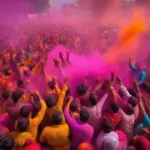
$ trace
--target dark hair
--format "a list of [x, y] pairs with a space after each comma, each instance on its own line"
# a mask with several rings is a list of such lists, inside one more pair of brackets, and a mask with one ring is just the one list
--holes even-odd
[[48, 95], [47, 97], [46, 95], [45, 101], [48, 108], [50, 108], [54, 106], [56, 101], [56, 97], [55, 97], [52, 95]]
[[128, 103], [125, 105], [126, 111], [127, 116], [128, 115], [132, 115], [134, 113], [134, 109], [132, 105]]
[[[136, 149], [137, 150], [149, 150], [149, 147], [150, 145], [146, 145], [150, 142], [149, 141], [147, 138], [141, 136], [137, 136], [134, 141], [134, 145]], [[145, 143], [146, 143], [146, 144], [145, 145]]]
[[55, 84], [53, 80], [49, 82], [48, 83], [48, 87], [53, 90], [54, 90], [55, 86]]
[[53, 120], [55, 125], [57, 125], [61, 124], [62, 118], [62, 113], [59, 111], [55, 111], [53, 115]]
[[137, 98], [137, 93], [135, 89], [129, 88], [128, 87], [128, 92], [133, 96]]
[[137, 104], [137, 99], [136, 98], [132, 96], [132, 98], [131, 96], [128, 100], [128, 103], [132, 105], [134, 108]]
[[19, 132], [23, 132], [27, 131], [27, 130], [29, 126], [29, 120], [26, 118], [20, 118], [17, 123], [17, 130], [18, 128]]
[[24, 88], [24, 84], [23, 80], [18, 80], [17, 83], [18, 87], [23, 88]]
[[21, 108], [20, 113], [21, 117], [28, 118], [31, 112], [32, 112], [30, 107], [29, 106], [25, 106]]
[[29, 77], [30, 76], [30, 72], [28, 70], [24, 70], [23, 73], [24, 76]]
[[13, 137], [10, 136], [5, 134], [1, 134], [0, 137], [1, 141], [0, 139], [0, 149], [3, 150], [13, 150], [13, 149], [15, 145], [15, 143]]
[[89, 113], [87, 109], [86, 108], [82, 108], [80, 112], [80, 120], [85, 123], [88, 121], [89, 117]]
[[111, 101], [111, 106], [110, 104], [111, 108], [111, 111], [112, 109], [113, 113], [117, 113], [119, 110], [119, 106], [117, 102], [113, 101]]
[[3, 74], [7, 76], [11, 75], [9, 71], [11, 70], [8, 68], [3, 68]]
[[67, 97], [71, 92], [71, 90], [72, 89], [68, 88], [65, 95]]
[[75, 100], [73, 100], [70, 105], [70, 110], [73, 112], [77, 111], [78, 107], [78, 105]]
[[5, 89], [2, 94], [2, 96], [6, 101], [9, 97], [11, 92], [10, 91]]
[[34, 64], [29, 64], [28, 67], [31, 72], [35, 66]]
[[19, 99], [23, 96], [24, 92], [20, 90], [17, 90], [12, 93], [12, 98], [15, 103], [17, 103]]
[[80, 84], [77, 86], [77, 90], [76, 90], [78, 95], [81, 96], [85, 95], [88, 89], [86, 85], [84, 84]]
[[110, 119], [104, 118], [103, 117], [102, 128], [104, 132], [104, 133], [108, 133], [112, 131], [112, 126], [110, 121], [108, 120]]
[[97, 104], [98, 100], [95, 94], [94, 93], [90, 93], [89, 97], [90, 103], [93, 105], [91, 106], [95, 106]]

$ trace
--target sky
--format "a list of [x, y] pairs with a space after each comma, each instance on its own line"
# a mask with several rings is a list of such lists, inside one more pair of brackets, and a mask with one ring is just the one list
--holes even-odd
[[75, 1], [76, 0], [52, 0], [53, 5], [57, 7], [59, 7], [65, 3], [71, 3]]

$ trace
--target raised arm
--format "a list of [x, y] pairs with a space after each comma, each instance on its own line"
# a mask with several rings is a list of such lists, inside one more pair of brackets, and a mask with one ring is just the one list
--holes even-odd
[[129, 61], [129, 68], [133, 71], [137, 71], [137, 69], [132, 63], [130, 58]]
[[139, 77], [138, 85], [141, 85], [144, 81], [145, 80], [147, 75], [145, 71], [141, 71]]
[[57, 95], [58, 93], [58, 98], [56, 103], [56, 107], [57, 106], [63, 107], [64, 101], [66, 94], [66, 90], [67, 92], [68, 88], [66, 84], [67, 84], [68, 80], [69, 79], [65, 78], [63, 88], [60, 90], [58, 86], [58, 84], [56, 84], [55, 88]]
[[60, 64], [60, 61], [58, 59], [54, 58], [53, 61], [56, 67], [56, 69], [57, 67], [59, 71], [63, 78], [65, 75], [65, 74]]
[[65, 108], [64, 113], [66, 121], [69, 125], [70, 126], [74, 128], [79, 128], [79, 126], [75, 119], [71, 117], [70, 113], [69, 112], [70, 105], [73, 99], [74, 98], [70, 97], [69, 96], [67, 104]]
[[40, 124], [44, 117], [47, 107], [45, 102], [41, 97], [39, 93], [40, 92], [36, 92], [37, 96], [38, 95], [40, 99], [41, 108], [37, 114], [36, 117], [35, 116], [33, 120], [37, 123], [35, 124]]
[[124, 95], [127, 99], [131, 97], [132, 95], [128, 92], [127, 88], [123, 85], [122, 80], [121, 81], [120, 77], [118, 77], [116, 78], [118, 85], [119, 83], [120, 89], [121, 93], [122, 91], [123, 97]]

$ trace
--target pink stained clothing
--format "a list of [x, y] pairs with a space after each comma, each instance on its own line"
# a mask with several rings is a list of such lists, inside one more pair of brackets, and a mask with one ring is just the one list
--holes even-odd
[[133, 96], [128, 92], [128, 91], [126, 87], [122, 84], [120, 86], [120, 90], [125, 98], [129, 99], [129, 98]]
[[79, 121], [77, 121], [70, 116], [72, 115], [70, 115], [68, 110], [65, 110], [64, 114], [66, 119], [66, 121], [69, 125], [70, 129], [71, 127], [72, 137], [72, 149], [77, 149], [79, 145], [80, 144], [84, 142], [91, 142], [94, 132], [93, 127], [86, 123], [83, 123]]
[[8, 111], [8, 116], [6, 120], [5, 121], [5, 126], [9, 128], [9, 130], [13, 130], [14, 129], [14, 125], [16, 121], [20, 116], [20, 111], [22, 107], [27, 106], [31, 107], [31, 104], [27, 103], [23, 103], [20, 102], [16, 103], [16, 104], [9, 107], [8, 106], [7, 113]]
[[41, 150], [41, 146], [38, 144], [34, 142], [33, 142], [23, 150]]
[[126, 150], [128, 146], [127, 136], [126, 136], [124, 132], [120, 131], [116, 131], [117, 135], [118, 133], [119, 141], [119, 145], [117, 150]]
[[90, 118], [89, 116], [88, 124], [92, 126], [93, 127], [95, 132], [97, 132], [98, 129], [100, 124], [100, 121], [102, 113], [102, 108], [104, 104], [108, 97], [108, 94], [104, 94], [104, 95], [95, 106], [89, 107], [85, 107], [89, 112]]
[[95, 146], [96, 150], [108, 150], [108, 146], [109, 148], [109, 150], [117, 150], [117, 149], [119, 145], [119, 137], [117, 133], [113, 131], [109, 133], [105, 133], [101, 132], [98, 136], [96, 141], [96, 145]]
[[118, 128], [121, 130], [127, 135], [128, 139], [130, 139], [132, 137], [133, 133], [133, 129], [135, 121], [136, 118], [134, 114], [132, 115], [128, 115], [121, 109], [120, 108], [119, 112], [121, 116], [121, 120]]
[[79, 98], [80, 100], [80, 104], [83, 106], [89, 106], [90, 104], [89, 97], [89, 93], [90, 95], [89, 90], [84, 96], [80, 96]]

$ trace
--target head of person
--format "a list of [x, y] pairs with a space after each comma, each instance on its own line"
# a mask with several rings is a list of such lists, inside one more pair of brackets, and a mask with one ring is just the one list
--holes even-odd
[[82, 123], [87, 123], [89, 118], [89, 113], [87, 109], [86, 108], [82, 108], [80, 112], [80, 121], [84, 122]]
[[48, 108], [51, 108], [55, 105], [56, 101], [56, 97], [53, 95], [48, 95], [47, 97], [46, 95], [45, 101]]
[[128, 92], [133, 96], [137, 98], [138, 94], [137, 96], [137, 91], [136, 90], [132, 88], [128, 88]]
[[28, 67], [31, 72], [35, 66], [34, 64], [29, 64]]
[[131, 96], [128, 100], [128, 102], [131, 106], [132, 105], [133, 108], [136, 107], [138, 101], [135, 97]]
[[29, 77], [30, 75], [30, 69], [28, 67], [24, 67], [23, 71], [23, 75], [26, 77]]
[[134, 109], [132, 105], [128, 103], [125, 105], [125, 111], [127, 115], [132, 115], [134, 113]]
[[3, 150], [13, 150], [15, 145], [15, 141], [14, 140], [11, 136], [4, 134], [0, 134], [0, 140], [1, 138], [0, 143], [0, 149]]
[[12, 70], [8, 68], [3, 68], [3, 74], [7, 76], [13, 75], [12, 74]]
[[94, 93], [90, 93], [89, 98], [90, 103], [93, 107], [94, 106], [96, 105], [98, 101], [97, 97]]
[[21, 108], [20, 112], [20, 116], [24, 118], [28, 118], [30, 114], [32, 111], [32, 110], [29, 106], [25, 106]]
[[2, 96], [4, 100], [7, 100], [10, 96], [11, 92], [9, 90], [5, 89], [2, 93]]
[[110, 119], [104, 118], [102, 124], [102, 129], [104, 133], [110, 133], [112, 130], [112, 126], [110, 121], [108, 120]]
[[63, 117], [61, 112], [59, 111], [55, 111], [52, 117], [55, 125], [60, 125], [62, 121], [62, 119]]
[[48, 88], [52, 90], [56, 89], [55, 88], [55, 84], [53, 80], [49, 82], [48, 83]]
[[17, 84], [19, 88], [24, 88], [25, 87], [24, 82], [23, 80], [19, 80], [18, 79]]
[[76, 112], [78, 108], [78, 105], [76, 101], [74, 100], [73, 100], [70, 105], [70, 111], [72, 112]]
[[78, 146], [78, 150], [93, 150], [93, 148], [91, 144], [86, 142], [83, 143], [82, 143]]
[[27, 131], [29, 126], [29, 122], [28, 118], [19, 118], [19, 119], [16, 123], [16, 128], [18, 132], [26, 132]]
[[117, 102], [113, 101], [112, 101], [110, 105], [111, 111], [112, 112], [115, 114], [116, 112], [117, 114], [119, 110], [119, 106]]
[[103, 149], [101, 150], [118, 150], [119, 142], [119, 140], [117, 134], [116, 135], [114, 131], [114, 135], [109, 135], [104, 139], [103, 144]]
[[137, 150], [149, 150], [150, 148], [150, 143], [145, 137], [141, 136], [138, 136], [134, 138], [134, 145], [136, 149]]
[[80, 84], [78, 85], [76, 90], [78, 95], [80, 96], [84, 96], [87, 92], [88, 88], [85, 84]]
[[16, 90], [12, 92], [12, 99], [14, 102], [15, 103], [16, 103], [23, 97], [24, 93], [24, 92], [20, 90]]

